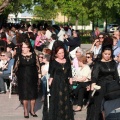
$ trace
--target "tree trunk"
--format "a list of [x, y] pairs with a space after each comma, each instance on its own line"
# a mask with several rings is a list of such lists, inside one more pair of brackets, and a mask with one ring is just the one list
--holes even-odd
[[99, 26], [98, 21], [98, 17], [97, 19], [97, 25], [96, 23], [97, 27]]
[[65, 25], [65, 13], [64, 15], [64, 27]]
[[0, 13], [1, 15], [4, 10], [9, 4], [11, 0], [4, 0], [4, 1], [0, 7]]
[[7, 21], [7, 19], [8, 15], [6, 14], [1, 14], [0, 17], [0, 27], [1, 29], [2, 25], [6, 23]]
[[68, 18], [68, 24], [69, 26], [70, 19], [69, 15]]
[[105, 33], [107, 33], [107, 19], [106, 17], [105, 22], [106, 22], [105, 29]]
[[93, 17], [92, 26], [92, 30], [93, 32], [95, 27], [94, 23], [94, 19]]
[[82, 37], [83, 35], [83, 13], [82, 15]]
[[77, 15], [76, 17], [75, 28], [77, 31], [78, 27], [78, 20], [79, 20]]

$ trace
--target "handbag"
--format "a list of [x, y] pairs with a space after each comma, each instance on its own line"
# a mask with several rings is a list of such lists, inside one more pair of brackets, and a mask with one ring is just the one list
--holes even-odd
[[105, 100], [111, 100], [115, 99], [120, 98], [120, 85], [119, 81], [115, 81], [115, 80], [111, 82], [106, 84], [106, 92], [104, 96]]

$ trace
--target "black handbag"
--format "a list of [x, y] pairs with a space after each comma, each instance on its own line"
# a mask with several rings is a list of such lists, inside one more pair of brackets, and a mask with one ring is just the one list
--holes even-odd
[[105, 100], [111, 100], [115, 99], [120, 98], [120, 85], [119, 81], [115, 81], [115, 80], [107, 84], [106, 85], [106, 90], [105, 97], [104, 95]]

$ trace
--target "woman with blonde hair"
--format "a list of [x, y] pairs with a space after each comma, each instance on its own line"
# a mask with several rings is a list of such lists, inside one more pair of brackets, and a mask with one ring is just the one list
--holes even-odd
[[73, 111], [77, 112], [82, 110], [83, 102], [84, 95], [85, 91], [87, 91], [86, 87], [90, 84], [91, 76], [91, 70], [89, 66], [87, 64], [87, 60], [85, 56], [81, 56], [78, 60], [79, 67], [76, 71], [76, 76], [72, 79], [77, 82], [78, 82], [78, 85], [76, 89], [74, 90], [75, 96], [78, 96], [78, 99], [77, 108]]

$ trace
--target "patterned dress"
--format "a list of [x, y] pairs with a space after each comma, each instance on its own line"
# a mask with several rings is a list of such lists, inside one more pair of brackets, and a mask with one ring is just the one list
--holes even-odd
[[47, 113], [46, 104], [47, 106], [46, 102], [45, 102], [43, 110], [43, 120], [74, 120], [73, 112], [72, 107], [72, 103], [71, 105], [69, 93], [70, 92], [69, 87], [69, 78], [73, 77], [72, 76], [71, 69], [71, 65], [69, 61], [66, 61], [66, 63], [62, 64], [58, 62], [55, 60], [50, 63], [50, 69], [49, 67], [50, 73], [50, 77], [53, 78], [53, 79], [50, 90], [51, 95], [50, 102], [50, 106], [48, 114]]
[[16, 61], [15, 63], [14, 72], [16, 73], [18, 81], [18, 89], [19, 99], [22, 100], [29, 100], [36, 99], [38, 96], [38, 92], [37, 87], [38, 89], [37, 85], [38, 81], [38, 76], [40, 73], [40, 67], [39, 63], [38, 58], [35, 54], [35, 53], [30, 54], [32, 55], [27, 56], [19, 55], [19, 56]]

